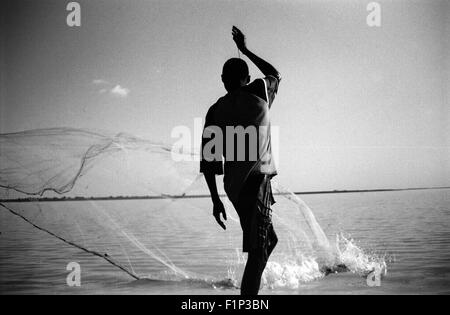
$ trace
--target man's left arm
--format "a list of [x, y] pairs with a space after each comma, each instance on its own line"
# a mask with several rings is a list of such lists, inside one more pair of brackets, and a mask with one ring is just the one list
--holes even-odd
[[210, 172], [206, 171], [204, 174], [205, 179], [207, 183], [210, 193], [213, 204], [213, 215], [215, 218], [218, 224], [225, 230], [226, 230], [226, 226], [225, 225], [221, 219], [220, 215], [222, 214], [224, 220], [226, 221], [227, 219], [225, 208], [219, 196], [217, 188], [216, 179], [216, 175], [214, 172]]
[[213, 204], [213, 215], [220, 226], [226, 231], [226, 226], [222, 221], [220, 217], [221, 213], [225, 221], [227, 219], [226, 212], [223, 204], [219, 196], [217, 188], [216, 179], [216, 175], [223, 175], [223, 165], [222, 160], [215, 160], [216, 157], [204, 156], [213, 153], [211, 152], [205, 152], [204, 149], [206, 144], [210, 139], [205, 136], [205, 131], [208, 127], [212, 127], [214, 125], [213, 112], [213, 106], [208, 112], [206, 116], [204, 129], [202, 136], [202, 141], [200, 167], [200, 172], [203, 173], [210, 193]]

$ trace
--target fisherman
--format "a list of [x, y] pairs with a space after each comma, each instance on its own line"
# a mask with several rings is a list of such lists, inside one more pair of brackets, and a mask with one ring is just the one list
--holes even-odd
[[[239, 58], [232, 58], [225, 62], [222, 72], [222, 81], [228, 94], [219, 99], [207, 112], [202, 140], [200, 171], [204, 174], [213, 202], [213, 215], [220, 226], [225, 230], [226, 227], [221, 217], [227, 219], [225, 208], [219, 196], [216, 183], [216, 175], [224, 175], [224, 186], [228, 197], [238, 214], [243, 232], [243, 252], [249, 253], [241, 284], [241, 295], [258, 295], [262, 275], [269, 258], [278, 241], [272, 222], [271, 206], [275, 203], [271, 187], [271, 178], [277, 174], [271, 150], [271, 141], [269, 111], [276, 95], [281, 78], [280, 74], [273, 66], [256, 55], [247, 48], [245, 36], [237, 27], [233, 26], [232, 35], [239, 51], [255, 64], [264, 76], [251, 82], [247, 63]], [[244, 146], [235, 140], [236, 136], [244, 140]], [[210, 141], [221, 144], [211, 147]]]

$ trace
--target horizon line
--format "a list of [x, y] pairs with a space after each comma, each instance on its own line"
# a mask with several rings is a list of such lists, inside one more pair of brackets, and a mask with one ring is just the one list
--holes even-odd
[[[210, 198], [210, 194], [188, 195], [166, 195], [153, 196], [111, 196], [89, 197], [78, 196], [70, 197], [30, 197], [6, 199], [0, 199], [0, 203], [43, 202], [52, 202], [75, 201], [97, 201], [120, 200], [136, 200], [181, 199]], [[298, 195], [331, 194], [358, 193], [387, 192], [405, 191], [426, 190], [437, 190], [450, 189], [450, 186], [443, 186], [441, 187], [427, 187], [405, 188], [370, 189], [358, 190], [334, 190], [312, 191], [283, 192], [274, 193], [274, 195], [287, 195], [291, 194]], [[225, 197], [225, 194], [220, 194], [219, 197]]]

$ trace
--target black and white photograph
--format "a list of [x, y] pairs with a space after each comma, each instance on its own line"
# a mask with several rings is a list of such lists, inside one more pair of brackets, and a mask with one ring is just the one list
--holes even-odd
[[450, 0], [2, 0], [0, 16], [0, 295], [125, 295], [180, 296], [171, 306], [176, 310], [196, 311], [275, 310], [271, 299], [280, 296], [331, 295], [450, 295]]

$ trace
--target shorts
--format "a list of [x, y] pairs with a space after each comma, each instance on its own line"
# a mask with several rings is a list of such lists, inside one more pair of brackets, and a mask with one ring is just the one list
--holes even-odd
[[246, 252], [258, 250], [262, 252], [266, 259], [277, 242], [278, 239], [273, 227], [272, 220], [272, 211], [271, 207], [275, 202], [272, 192], [271, 183], [271, 175], [258, 174], [256, 175], [250, 175], [247, 179], [237, 201], [234, 206], [239, 216], [241, 225], [243, 232], [243, 251]]

